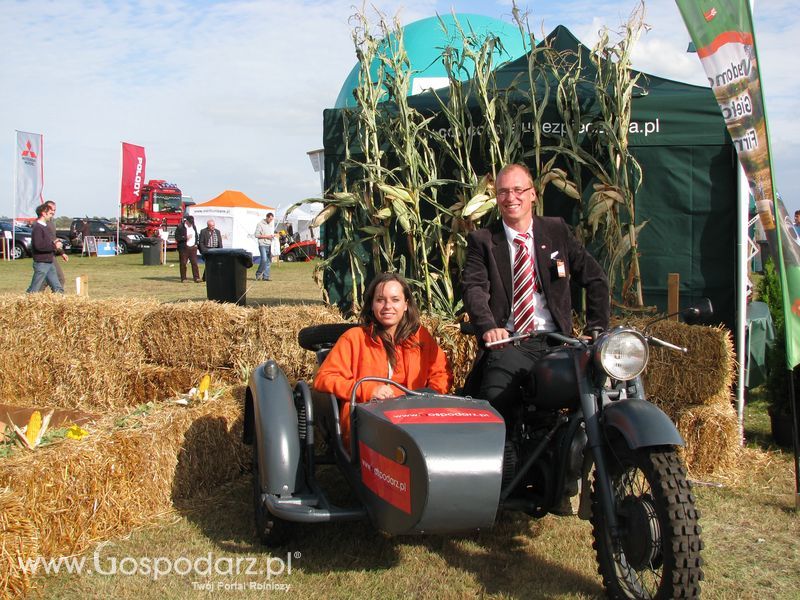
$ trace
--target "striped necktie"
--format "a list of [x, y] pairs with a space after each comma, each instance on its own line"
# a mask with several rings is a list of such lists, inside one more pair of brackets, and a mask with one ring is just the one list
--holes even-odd
[[527, 244], [529, 234], [518, 234], [514, 239], [516, 249], [513, 267], [513, 296], [512, 313], [514, 317], [514, 327], [516, 333], [529, 333], [534, 327], [534, 299], [533, 295], [537, 290], [536, 275]]

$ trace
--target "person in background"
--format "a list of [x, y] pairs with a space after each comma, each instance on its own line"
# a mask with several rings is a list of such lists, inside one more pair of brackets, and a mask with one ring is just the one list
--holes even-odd
[[89, 223], [89, 219], [85, 218], [82, 222], [81, 232], [81, 241], [87, 237], [91, 236], [91, 227]]
[[[366, 291], [360, 317], [361, 326], [352, 328], [341, 335], [314, 377], [314, 387], [317, 391], [334, 394], [339, 400], [342, 437], [346, 447], [349, 443], [350, 413], [350, 398], [357, 381], [365, 376], [376, 376], [388, 378], [410, 389], [428, 388], [440, 393], [448, 393], [453, 381], [453, 375], [446, 356], [428, 330], [420, 324], [419, 311], [408, 284], [399, 274], [384, 273], [375, 277]], [[399, 389], [384, 383], [370, 381], [358, 386], [356, 402], [366, 402], [371, 399], [388, 400], [402, 394]]]
[[273, 213], [268, 212], [263, 220], [258, 223], [255, 232], [254, 236], [257, 240], [260, 254], [260, 262], [255, 277], [256, 280], [270, 281], [271, 253], [272, 240], [275, 236], [274, 223], [273, 224], [274, 217]]
[[31, 293], [40, 292], [46, 280], [54, 292], [63, 294], [64, 290], [59, 280], [53, 263], [56, 251], [61, 249], [61, 243], [50, 231], [46, 222], [54, 216], [54, 211], [47, 203], [39, 205], [36, 209], [37, 220], [32, 226], [32, 240], [33, 276], [27, 292]]
[[[209, 249], [216, 249], [222, 247], [222, 241], [220, 232], [215, 227], [215, 221], [211, 219], [207, 221], [207, 227], [200, 231], [198, 244], [200, 253], [205, 261], [206, 259], [206, 254]], [[206, 281], [205, 265], [202, 276], [202, 281]]]
[[[47, 226], [54, 239], [58, 239], [57, 237], [55, 221], [56, 205], [55, 201], [46, 201], [45, 204], [49, 206], [52, 211], [52, 216], [47, 222]], [[63, 290], [65, 286], [65, 275], [61, 266], [58, 260], [54, 259], [53, 264], [57, 274], [57, 276]], [[56, 256], [60, 256], [64, 262], [68, 262], [69, 258], [62, 248], [59, 248], [56, 252]], [[56, 291], [54, 288], [52, 291]]]
[[793, 223], [795, 233], [798, 240], [800, 240], [800, 210], [796, 210], [794, 214], [794, 225]]
[[186, 265], [187, 261], [191, 263], [193, 278], [196, 283], [201, 283], [197, 258], [197, 248], [198, 234], [194, 222], [194, 218], [189, 215], [184, 217], [180, 224], [176, 229], [175, 235], [179, 256], [180, 279], [183, 284], [186, 280]]

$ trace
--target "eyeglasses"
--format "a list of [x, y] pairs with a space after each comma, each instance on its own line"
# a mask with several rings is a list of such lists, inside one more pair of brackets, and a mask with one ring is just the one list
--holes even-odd
[[496, 190], [496, 194], [497, 198], [502, 198], [510, 196], [512, 194], [516, 197], [520, 197], [524, 193], [529, 191], [534, 188], [532, 186], [525, 188], [519, 188], [519, 187], [507, 189], [505, 188]]

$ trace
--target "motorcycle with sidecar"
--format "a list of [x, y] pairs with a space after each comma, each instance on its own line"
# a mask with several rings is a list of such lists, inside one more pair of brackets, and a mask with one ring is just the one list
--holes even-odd
[[[641, 375], [647, 364], [650, 344], [687, 352], [634, 327], [619, 326], [584, 340], [554, 333], [513, 336], [503, 343], [516, 343], [531, 335], [546, 335], [554, 347], [535, 367], [528, 389], [522, 389], [514, 415], [507, 423], [488, 402], [466, 395], [449, 395], [410, 390], [381, 377], [364, 378], [397, 386], [400, 396], [389, 401], [355, 402], [355, 389], [350, 399], [350, 440], [343, 443], [338, 398], [313, 391], [304, 380], [292, 386], [277, 362], [269, 360], [252, 371], [245, 399], [244, 441], [253, 446], [253, 493], [257, 533], [263, 543], [277, 546], [287, 541], [294, 524], [368, 519], [375, 527], [390, 534], [443, 534], [491, 528], [502, 511], [521, 511], [533, 517], [572, 512], [572, 498], [578, 501], [577, 516], [590, 520], [599, 569], [609, 598], [663, 598], [699, 596], [702, 577], [699, 516], [683, 462], [676, 451], [684, 443], [673, 422], [647, 399]], [[344, 507], [333, 505], [315, 477], [320, 464], [336, 464], [358, 499], [357, 506]], [[299, 335], [299, 346], [315, 352], [320, 364], [340, 334], [353, 324], [333, 324], [304, 328]], [[706, 299], [680, 313], [688, 323], [707, 319], [713, 310]]]

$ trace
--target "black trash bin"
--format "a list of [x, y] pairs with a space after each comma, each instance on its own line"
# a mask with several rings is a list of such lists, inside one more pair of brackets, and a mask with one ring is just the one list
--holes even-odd
[[242, 249], [223, 249], [210, 249], [204, 254], [207, 295], [207, 299], [216, 301], [236, 303], [240, 305], [246, 305], [247, 269], [253, 266], [253, 258], [249, 251]]
[[161, 242], [160, 238], [151, 238], [144, 241], [141, 246], [143, 251], [143, 265], [148, 266], [161, 265]]

